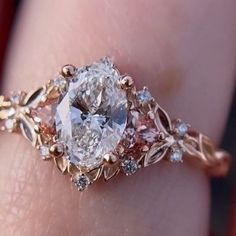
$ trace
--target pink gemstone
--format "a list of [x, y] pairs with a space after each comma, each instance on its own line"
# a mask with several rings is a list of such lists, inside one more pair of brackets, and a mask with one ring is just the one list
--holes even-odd
[[124, 132], [122, 141], [122, 145], [126, 148], [125, 152], [131, 153], [129, 152], [135, 153], [140, 152], [143, 146], [150, 146], [155, 142], [157, 141], [158, 131], [156, 126], [153, 120], [149, 118], [147, 114], [142, 114], [135, 110], [133, 110], [129, 112], [128, 116], [128, 120], [126, 129]]
[[32, 115], [35, 121], [39, 122], [41, 127], [50, 132], [55, 132], [55, 125], [54, 118], [56, 110], [56, 105], [54, 104], [50, 104], [52, 105], [47, 105], [43, 107], [38, 107], [38, 108], [33, 110], [32, 113]]

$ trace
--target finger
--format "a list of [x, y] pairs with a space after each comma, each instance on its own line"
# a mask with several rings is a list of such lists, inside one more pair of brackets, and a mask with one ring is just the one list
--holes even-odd
[[[6, 91], [30, 88], [40, 85], [57, 71], [62, 64], [69, 63], [80, 65], [86, 64], [104, 55], [112, 55], [123, 72], [127, 72], [136, 79], [138, 86], [148, 85], [154, 96], [175, 116], [180, 116], [218, 141], [221, 135], [228, 109], [232, 88], [234, 67], [236, 31], [233, 26], [235, 2], [229, 0], [222, 2], [188, 1], [182, 0], [177, 3], [170, 1], [97, 1], [91, 2], [74, 0], [67, 3], [60, 1], [26, 1], [21, 12], [8, 59], [5, 76], [6, 80], [5, 87]], [[41, 162], [33, 149], [20, 137], [12, 135], [1, 135], [1, 153], [8, 158], [1, 158], [0, 185], [1, 197], [0, 206], [4, 228], [0, 226], [2, 232], [6, 235], [48, 235], [178, 235], [206, 235], [208, 228], [208, 182], [203, 172], [187, 166], [173, 166], [162, 164], [148, 168], [129, 178], [117, 178], [106, 184], [93, 187], [83, 194], [75, 192], [65, 177], [61, 176], [51, 164]], [[222, 97], [219, 91], [227, 91]], [[232, 37], [225, 37], [229, 33]]]

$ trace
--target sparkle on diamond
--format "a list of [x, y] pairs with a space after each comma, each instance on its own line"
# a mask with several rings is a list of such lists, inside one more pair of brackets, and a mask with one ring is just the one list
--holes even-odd
[[125, 91], [119, 88], [118, 83], [120, 76], [118, 72], [113, 68], [113, 64], [109, 59], [105, 58], [99, 62], [78, 70], [75, 79], [71, 81], [67, 91], [57, 106], [56, 118], [56, 127], [60, 141], [64, 142], [69, 161], [76, 165], [89, 168], [95, 167], [101, 163], [104, 155], [114, 150], [121, 138], [126, 125], [127, 115], [127, 100]]

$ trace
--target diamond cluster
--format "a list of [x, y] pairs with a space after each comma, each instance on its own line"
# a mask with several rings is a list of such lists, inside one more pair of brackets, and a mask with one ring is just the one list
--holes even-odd
[[[83, 190], [89, 186], [94, 180], [89, 176], [90, 171], [97, 169], [104, 165], [107, 161], [112, 163], [127, 175], [133, 175], [145, 163], [155, 163], [155, 158], [148, 155], [149, 152], [154, 153], [154, 156], [162, 150], [164, 157], [166, 147], [169, 150], [168, 155], [170, 162], [182, 162], [183, 154], [183, 150], [181, 146], [182, 141], [188, 131], [188, 126], [183, 121], [173, 122], [173, 127], [167, 116], [163, 111], [160, 115], [158, 112], [159, 107], [146, 87], [138, 91], [133, 87], [132, 79], [121, 76], [109, 58], [105, 58], [91, 65], [78, 69], [74, 68], [74, 74], [67, 79], [60, 75], [53, 80], [53, 86], [61, 92], [61, 96], [57, 99], [57, 103], [48, 107], [40, 108], [34, 111], [36, 115], [48, 130], [50, 126], [56, 135], [57, 145], [60, 144], [60, 152], [56, 149], [58, 154], [63, 153], [67, 163], [74, 165], [80, 172], [73, 175], [72, 180], [79, 190]], [[49, 159], [51, 147], [47, 144], [39, 146], [39, 149], [42, 159]], [[163, 144], [165, 148], [158, 150], [154, 152], [155, 146], [159, 142]], [[107, 157], [115, 157], [114, 160], [111, 158], [107, 160]], [[142, 158], [149, 159], [142, 162]], [[170, 141], [170, 145], [164, 144]], [[109, 172], [109, 168], [105, 168]]]

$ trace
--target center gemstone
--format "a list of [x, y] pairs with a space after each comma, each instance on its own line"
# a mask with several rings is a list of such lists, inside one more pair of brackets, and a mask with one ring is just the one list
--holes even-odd
[[78, 70], [74, 79], [70, 82], [67, 90], [57, 106], [55, 120], [58, 138], [65, 146], [65, 151], [70, 162], [80, 167], [93, 168], [99, 165], [103, 160], [104, 155], [114, 150], [121, 139], [126, 126], [127, 118], [127, 101], [126, 92], [119, 87], [118, 82], [120, 78], [119, 72], [115, 69], [110, 59], [106, 58], [98, 62], [84, 68]]

